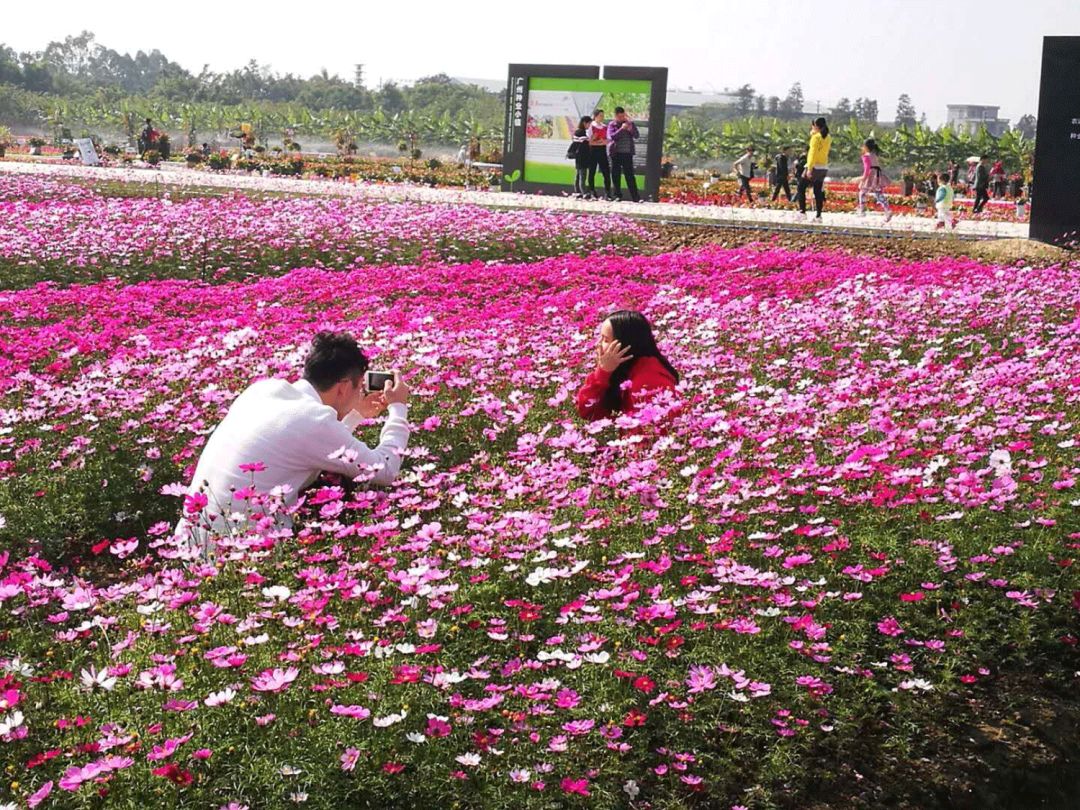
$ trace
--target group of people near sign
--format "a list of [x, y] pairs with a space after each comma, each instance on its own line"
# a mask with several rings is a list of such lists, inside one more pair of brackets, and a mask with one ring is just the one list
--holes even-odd
[[[205, 556], [213, 554], [219, 541], [238, 533], [276, 530], [290, 523], [289, 510], [322, 472], [335, 473], [349, 480], [387, 486], [397, 478], [410, 434], [408, 415], [411, 388], [397, 371], [371, 372], [369, 361], [351, 333], [323, 331], [314, 336], [300, 380], [263, 379], [253, 382], [236, 398], [202, 450], [184, 501], [184, 511], [175, 531], [178, 540]], [[576, 396], [577, 413], [589, 422], [622, 414], [632, 415], [657, 392], [675, 389], [680, 376], [658, 347], [649, 321], [641, 312], [622, 310], [612, 313], [600, 326], [593, 367]], [[372, 449], [353, 432], [364, 421], [385, 414], [377, 444]]]
[[598, 171], [602, 176], [605, 200], [622, 200], [621, 186], [623, 177], [632, 202], [641, 202], [634, 172], [634, 159], [639, 131], [622, 106], [614, 108], [614, 118], [606, 123], [604, 109], [595, 109], [591, 116], [582, 116], [575, 131], [566, 156], [575, 162], [574, 196], [583, 199], [599, 199], [596, 188], [596, 175]]

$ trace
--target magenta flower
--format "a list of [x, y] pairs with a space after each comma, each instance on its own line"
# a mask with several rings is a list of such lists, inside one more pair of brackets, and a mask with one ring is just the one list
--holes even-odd
[[588, 789], [589, 785], [589, 780], [585, 778], [576, 779], [567, 777], [561, 780], [560, 786], [564, 793], [571, 794], [575, 794], [587, 797], [591, 795]]
[[904, 632], [902, 627], [895, 618], [890, 616], [878, 621], [877, 628], [880, 633], [891, 636], [899, 636]]

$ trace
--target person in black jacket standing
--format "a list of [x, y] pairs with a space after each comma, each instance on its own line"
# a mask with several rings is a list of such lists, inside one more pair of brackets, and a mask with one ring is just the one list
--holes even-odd
[[989, 172], [989, 157], [986, 155], [982, 155], [976, 169], [975, 178], [975, 196], [974, 200], [973, 213], [977, 214], [981, 212], [989, 198], [990, 173]]
[[793, 198], [790, 188], [789, 179], [789, 169], [790, 147], [785, 146], [775, 155], [775, 172], [774, 187], [772, 197], [772, 202], [778, 199], [781, 189], [783, 189], [788, 201], [791, 202]]
[[624, 107], [615, 107], [615, 118], [608, 124], [607, 135], [613, 185], [613, 200], [621, 200], [621, 180], [624, 176], [632, 202], [640, 202], [634, 171], [635, 141], [640, 136], [637, 127], [625, 112]]

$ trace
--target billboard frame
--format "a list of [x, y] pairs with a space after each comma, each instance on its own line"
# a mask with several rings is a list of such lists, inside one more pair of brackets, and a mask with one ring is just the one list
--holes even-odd
[[1080, 240], [1080, 195], [1075, 191], [1080, 185], [1080, 83], [1076, 78], [1080, 73], [1080, 36], [1044, 36], [1043, 47], [1029, 227], [1029, 238], [1060, 246], [1075, 246]]
[[529, 80], [533, 78], [553, 78], [603, 80], [642, 80], [651, 82], [648, 136], [645, 145], [645, 162], [644, 185], [641, 195], [643, 200], [658, 201], [664, 137], [668, 70], [664, 67], [624, 66], [608, 66], [601, 70], [601, 66], [525, 64], [511, 63], [508, 74], [503, 152], [502, 190], [535, 194], [564, 195], [569, 194], [569, 185], [531, 182], [525, 179], [526, 130], [528, 119]]

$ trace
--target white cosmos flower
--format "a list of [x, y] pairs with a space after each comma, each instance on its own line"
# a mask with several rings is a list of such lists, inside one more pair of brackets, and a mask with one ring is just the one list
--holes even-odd
[[216, 707], [230, 702], [237, 694], [232, 688], [226, 687], [225, 689], [217, 692], [212, 692], [203, 702], [209, 707]]
[[399, 714], [392, 714], [381, 717], [377, 717], [372, 720], [373, 725], [376, 727], [383, 728], [388, 727], [404, 720], [407, 715], [404, 711]]
[[1013, 473], [1011, 461], [1011, 455], [1008, 450], [1002, 449], [998, 449], [991, 453], [989, 459], [989, 465], [994, 471], [996, 477], [1002, 477]]
[[18, 657], [14, 657], [3, 665], [3, 669], [13, 674], [23, 677], [30, 677], [34, 675], [34, 670], [32, 666], [24, 662]]
[[4, 737], [16, 730], [23, 725], [25, 718], [21, 711], [15, 710], [9, 716], [0, 719], [0, 737]]
[[113, 690], [118, 678], [109, 676], [107, 670], [98, 670], [92, 665], [87, 669], [82, 669], [80, 675], [83, 686], [88, 690], [92, 690], [98, 688], [109, 691]]

